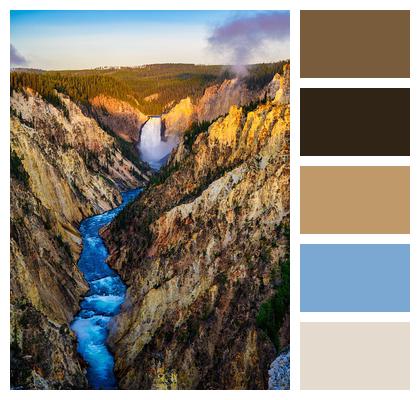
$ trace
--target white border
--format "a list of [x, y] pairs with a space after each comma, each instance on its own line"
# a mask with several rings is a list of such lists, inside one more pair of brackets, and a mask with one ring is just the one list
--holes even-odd
[[[332, 399], [413, 399], [420, 395], [418, 380], [420, 375], [419, 362], [419, 294], [415, 283], [419, 282], [419, 252], [418, 209], [412, 205], [419, 204], [419, 163], [418, 159], [419, 129], [418, 113], [420, 109], [418, 80], [420, 24], [418, 0], [343, 0], [339, 2], [332, 0], [155, 0], [1, 0], [0, 5], [0, 42], [1, 46], [0, 71], [0, 84], [2, 88], [0, 104], [1, 120], [1, 144], [0, 171], [1, 187], [8, 188], [9, 100], [7, 88], [9, 84], [9, 48], [10, 38], [9, 9], [149, 9], [215, 9], [285, 9], [291, 11], [291, 220], [291, 376], [292, 390], [287, 392], [265, 391], [222, 391], [218, 393], [204, 391], [199, 395], [207, 398], [226, 395], [230, 398], [253, 399], [256, 395], [269, 399], [285, 398]], [[411, 391], [299, 391], [299, 377], [300, 321], [326, 321], [333, 318], [344, 318], [356, 321], [371, 320], [385, 321], [392, 320], [388, 313], [333, 313], [315, 313], [310, 316], [299, 312], [299, 243], [411, 243], [411, 312], [402, 314], [395, 318], [411, 322], [412, 351], [411, 370]], [[309, 157], [300, 157], [299, 138], [299, 87], [411, 87], [411, 158], [381, 157], [381, 160], [361, 160], [349, 158], [330, 160], [324, 157], [321, 162]], [[333, 161], [340, 165], [377, 165], [411, 165], [411, 235], [299, 235], [299, 165], [332, 165]], [[411, 9], [411, 79], [299, 79], [299, 9]], [[7, 267], [9, 258], [9, 196], [6, 188], [1, 197], [1, 246], [3, 265], [1, 269], [1, 321], [0, 338], [2, 359], [0, 372], [0, 383], [2, 398], [31, 398], [54, 399], [58, 396], [69, 399], [76, 396], [82, 399], [109, 399], [121, 396], [121, 392], [85, 391], [41, 391], [9, 392], [9, 272]], [[196, 391], [176, 391], [172, 392], [152, 391], [126, 391], [123, 395], [128, 398], [158, 399], [165, 398], [196, 398]]]
[[[319, 244], [340, 243], [397, 243], [410, 244], [411, 261], [410, 280], [410, 286], [411, 312], [397, 313], [316, 313], [300, 312], [300, 322], [410, 322], [411, 350], [411, 386], [409, 391], [399, 391], [393, 396], [412, 398], [419, 390], [418, 379], [419, 374], [418, 345], [418, 309], [419, 297], [414, 285], [418, 278], [417, 248], [418, 240], [413, 239], [418, 236], [417, 225], [413, 222], [418, 220], [417, 208], [412, 206], [418, 203], [418, 174], [418, 165], [414, 162], [418, 147], [418, 135], [416, 135], [418, 124], [418, 44], [414, 41], [419, 37], [418, 30], [418, 9], [412, 4], [395, 3], [393, 8], [411, 9], [411, 78], [392, 79], [364, 78], [298, 79], [301, 88], [400, 88], [410, 88], [411, 98], [411, 106], [410, 157], [319, 157], [297, 156], [299, 163], [292, 163], [292, 170], [296, 170], [292, 178], [292, 186], [299, 194], [299, 178], [296, 171], [301, 166], [410, 166], [410, 172], [411, 190], [410, 194], [411, 210], [411, 233], [407, 235], [307, 235], [294, 233], [291, 240], [295, 240], [296, 235], [300, 244], [313, 243]], [[355, 397], [378, 398], [385, 398], [389, 393], [382, 391], [355, 391]], [[299, 263], [292, 261], [292, 274], [298, 283], [299, 269]], [[299, 249], [294, 246], [294, 251], [291, 256], [294, 260], [299, 258]], [[349, 9], [358, 9], [356, 2], [345, 2]], [[369, 7], [372, 3], [367, 1], [368, 9], [385, 9], [384, 2], [378, 7]], [[293, 209], [298, 206], [298, 202], [295, 198], [292, 203]], [[327, 391], [316, 392], [315, 398], [321, 398], [318, 393], [331, 393]], [[293, 291], [298, 292], [300, 288], [293, 284]], [[296, 106], [296, 102], [291, 103], [292, 111]], [[297, 130], [295, 126], [291, 130], [293, 135]], [[295, 58], [291, 57], [291, 61], [295, 64]], [[299, 120], [294, 120], [294, 124], [299, 124]], [[297, 293], [293, 293], [293, 297], [298, 297]]]

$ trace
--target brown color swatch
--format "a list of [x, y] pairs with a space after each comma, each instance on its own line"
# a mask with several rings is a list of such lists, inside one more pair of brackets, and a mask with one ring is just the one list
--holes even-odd
[[354, 389], [409, 389], [410, 383], [410, 323], [301, 323], [301, 389], [333, 389], [337, 390]]
[[301, 167], [300, 182], [300, 199], [301, 215], [300, 226], [302, 234], [408, 234], [410, 230], [410, 174], [409, 167], [372, 167]]
[[410, 156], [410, 89], [406, 88], [352, 89], [301, 89], [301, 156]]
[[394, 10], [334, 11], [318, 10], [314, 11], [301, 11], [300, 19], [301, 51], [301, 78], [320, 77], [328, 78], [339, 77], [399, 77], [404, 78], [410, 76], [410, 11]]

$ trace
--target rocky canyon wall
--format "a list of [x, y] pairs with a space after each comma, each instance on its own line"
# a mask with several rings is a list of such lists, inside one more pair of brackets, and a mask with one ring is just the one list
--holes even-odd
[[142, 196], [125, 210], [103, 233], [111, 254], [109, 261], [121, 274], [129, 286], [127, 300], [111, 331], [110, 344], [116, 356], [115, 372], [123, 389], [267, 389], [268, 370], [279, 349], [288, 345], [288, 306], [283, 310], [281, 323], [272, 337], [262, 327], [262, 305], [274, 297], [278, 287], [287, 279], [289, 206], [289, 123], [288, 82], [282, 82], [273, 93], [272, 98], [250, 107], [231, 106], [226, 116], [220, 117], [206, 130], [187, 142], [183, 139], [166, 168]]
[[290, 81], [290, 63], [285, 64], [281, 73], [277, 73], [269, 84], [260, 89], [249, 89], [245, 80], [238, 78], [226, 80], [220, 84], [213, 85], [206, 88], [203, 95], [195, 102], [189, 97], [182, 100], [170, 109], [167, 113], [163, 114], [162, 118], [165, 128], [165, 135], [172, 135], [182, 133], [190, 127], [193, 122], [213, 121], [217, 118], [227, 114], [232, 105], [242, 106], [258, 100], [266, 99], [273, 100], [277, 94], [276, 102], [289, 103]]
[[23, 92], [14, 92], [11, 97], [11, 185], [11, 242], [10, 246], [11, 266], [11, 386], [23, 388], [82, 388], [87, 387], [83, 364], [77, 354], [75, 338], [68, 327], [79, 306], [79, 300], [88, 288], [76, 264], [81, 248], [81, 240], [77, 228], [80, 220], [90, 215], [102, 212], [116, 206], [121, 200], [119, 190], [144, 185], [149, 177], [123, 156], [115, 139], [100, 128], [95, 120], [84, 115], [79, 107], [64, 96], [60, 97], [68, 112], [56, 108], [28, 88]]

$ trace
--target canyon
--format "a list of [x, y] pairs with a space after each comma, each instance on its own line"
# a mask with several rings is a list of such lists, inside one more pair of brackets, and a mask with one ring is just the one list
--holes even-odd
[[[121, 277], [128, 288], [120, 313], [111, 321], [108, 345], [115, 359], [115, 376], [121, 389], [264, 389], [268, 387], [270, 364], [289, 343], [288, 292], [282, 299], [274, 328], [267, 322], [266, 309], [288, 290], [289, 224], [289, 136], [290, 132], [289, 67], [287, 62], [266, 86], [253, 90], [237, 77], [208, 87], [198, 99], [187, 97], [172, 105], [159, 118], [148, 116], [128, 102], [103, 94], [93, 97], [88, 105], [79, 104], [64, 94], [58, 95], [66, 110], [51, 104], [29, 88], [11, 93], [11, 304], [12, 386], [16, 388], [54, 389], [87, 388], [86, 361], [78, 354], [76, 336], [69, 327], [89, 290], [88, 279], [76, 266], [81, 252], [81, 220], [116, 208], [122, 201], [121, 193], [134, 188], [143, 188], [143, 193], [100, 230], [109, 252], [107, 262]], [[142, 159], [135, 159], [136, 147]]]
[[78, 310], [81, 297], [88, 291], [88, 285], [76, 265], [81, 249], [81, 240], [77, 224], [84, 218], [116, 207], [121, 201], [120, 191], [145, 185], [149, 179], [149, 171], [143, 171], [123, 156], [114, 137], [103, 131], [95, 120], [83, 114], [80, 108], [64, 95], [62, 99], [68, 110], [68, 117], [28, 88], [23, 92], [14, 92], [11, 97], [11, 251], [11, 332], [12, 354], [11, 358], [12, 386], [30, 388], [87, 388], [84, 363], [77, 354], [75, 337], [69, 328], [69, 324]]
[[[259, 306], [274, 294], [276, 286], [282, 280], [283, 266], [288, 257], [288, 240], [285, 231], [289, 223], [289, 107], [286, 96], [277, 91], [274, 97], [248, 111], [242, 107], [231, 106], [227, 115], [219, 118], [205, 131], [199, 133], [191, 145], [187, 145], [183, 137], [167, 166], [164, 179], [150, 187], [103, 232], [111, 254], [109, 261], [129, 285], [127, 299], [111, 330], [110, 344], [116, 358], [115, 371], [122, 388], [233, 389], [259, 389], [267, 387], [269, 366], [276, 354], [276, 346], [256, 324]], [[285, 310], [278, 334], [279, 346], [284, 347], [288, 342], [288, 312]], [[280, 90], [287, 94], [287, 80]]]

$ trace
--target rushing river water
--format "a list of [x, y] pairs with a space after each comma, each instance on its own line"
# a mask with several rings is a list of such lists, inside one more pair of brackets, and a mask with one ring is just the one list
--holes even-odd
[[126, 287], [119, 275], [105, 263], [108, 253], [103, 241], [99, 234], [99, 230], [114, 219], [124, 207], [138, 196], [140, 188], [122, 193], [123, 202], [120, 206], [105, 213], [87, 218], [82, 222], [79, 229], [82, 237], [83, 248], [78, 265], [90, 287], [89, 291], [81, 303], [81, 308], [71, 325], [72, 330], [76, 333], [78, 341], [78, 351], [88, 364], [87, 375], [90, 387], [94, 389], [117, 389], [117, 384], [114, 372], [114, 359], [108, 348], [106, 343], [109, 331], [109, 324], [113, 316], [117, 315], [124, 300], [126, 292]]

